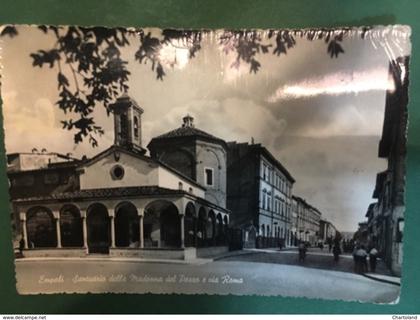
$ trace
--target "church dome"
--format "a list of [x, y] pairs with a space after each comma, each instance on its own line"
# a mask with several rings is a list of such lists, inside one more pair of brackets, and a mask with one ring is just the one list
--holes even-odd
[[224, 140], [217, 137], [195, 127], [193, 122], [194, 118], [188, 114], [183, 118], [182, 126], [153, 138], [150, 143], [151, 145], [155, 141], [185, 137], [193, 137], [198, 138], [202, 140], [211, 142], [215, 142], [224, 146], [226, 146], [226, 142]]

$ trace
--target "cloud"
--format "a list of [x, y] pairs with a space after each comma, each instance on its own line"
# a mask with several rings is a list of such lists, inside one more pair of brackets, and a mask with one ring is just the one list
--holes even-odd
[[377, 68], [365, 71], [355, 71], [349, 70], [325, 75], [321, 77], [309, 78], [293, 84], [287, 84], [280, 87], [271, 95], [267, 98], [267, 102], [274, 103], [280, 100], [304, 98], [311, 98], [320, 95], [330, 95], [334, 96], [346, 94], [356, 94], [364, 92], [375, 91], [395, 90], [395, 86], [393, 82], [388, 76], [388, 68]]
[[262, 141], [267, 144], [272, 144], [275, 139], [285, 131], [286, 125], [286, 121], [279, 121], [273, 117], [270, 111], [252, 101], [238, 98], [228, 98], [219, 100], [193, 100], [183, 106], [174, 107], [159, 120], [147, 121], [143, 124], [145, 141], [152, 137], [181, 126], [183, 117], [187, 114], [191, 115], [195, 118], [194, 122], [197, 128], [201, 129], [229, 141], [251, 141], [251, 137], [258, 141]]

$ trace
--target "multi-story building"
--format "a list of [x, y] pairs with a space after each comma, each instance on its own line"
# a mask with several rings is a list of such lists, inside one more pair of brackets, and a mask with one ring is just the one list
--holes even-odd
[[231, 142], [228, 144], [227, 195], [227, 207], [231, 212], [231, 226], [243, 229], [245, 233], [245, 245], [252, 246], [256, 235], [260, 236], [262, 240], [257, 246], [285, 246], [291, 244], [291, 222], [292, 190], [295, 180], [282, 164], [261, 144], [254, 144]]
[[293, 239], [295, 244], [301, 241], [307, 242], [311, 245], [316, 245], [318, 241], [320, 232], [320, 222], [322, 214], [319, 210], [309, 204], [303, 199], [301, 197], [293, 196], [292, 204], [293, 210], [293, 227], [292, 225]]
[[[370, 239], [376, 238], [374, 245], [378, 246], [383, 257], [388, 266], [394, 274], [401, 275], [402, 256], [403, 252], [402, 241], [404, 225], [405, 198], [405, 168], [407, 117], [408, 87], [408, 57], [400, 57], [390, 63], [389, 71], [390, 79], [395, 87], [387, 92], [385, 106], [385, 113], [383, 125], [382, 136], [379, 145], [378, 156], [387, 160], [387, 168], [385, 171], [378, 173], [373, 198], [377, 200], [377, 204], [372, 208], [371, 219], [371, 227], [374, 223], [376, 234], [371, 235]], [[374, 231], [373, 227], [369, 232]]]
[[332, 240], [336, 237], [338, 231], [334, 225], [334, 224], [329, 221], [325, 219], [320, 219], [319, 224], [319, 240], [325, 243]]

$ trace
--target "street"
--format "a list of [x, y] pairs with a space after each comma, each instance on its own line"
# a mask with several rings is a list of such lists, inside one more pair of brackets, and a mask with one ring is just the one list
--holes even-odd
[[[399, 286], [372, 280], [357, 274], [341, 271], [351, 271], [352, 259], [343, 257], [336, 266], [327, 260], [327, 256], [309, 254], [304, 263], [298, 265], [295, 252], [247, 252], [246, 254], [228, 257], [220, 260], [201, 264], [150, 262], [113, 261], [105, 258], [95, 260], [85, 259], [17, 261], [16, 266], [18, 292], [23, 294], [38, 293], [82, 293], [86, 292], [99, 293], [108, 292], [125, 293], [179, 293], [190, 294], [205, 293], [209, 294], [270, 295], [361, 301], [383, 303], [395, 301], [399, 294]], [[333, 272], [330, 267], [335, 267]]]
[[[354, 273], [354, 264], [353, 257], [349, 254], [344, 254], [340, 255], [339, 261], [335, 262], [333, 259], [333, 254], [328, 251], [328, 249], [321, 250], [318, 248], [309, 248], [304, 262], [299, 262], [297, 258], [297, 249], [285, 250], [282, 251], [269, 249], [265, 250], [264, 249], [252, 250], [249, 254], [238, 256], [233, 256], [223, 259], [223, 261], [236, 261], [259, 262], [281, 264], [305, 266], [303, 267], [322, 269]], [[390, 275], [389, 271], [384, 264], [384, 263], [378, 260], [376, 273], [386, 275]]]

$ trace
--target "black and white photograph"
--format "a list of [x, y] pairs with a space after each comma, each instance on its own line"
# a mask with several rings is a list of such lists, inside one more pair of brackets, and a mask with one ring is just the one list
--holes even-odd
[[97, 293], [245, 295], [293, 297], [375, 303], [398, 303], [403, 273], [403, 254], [405, 195], [405, 174], [409, 60], [411, 48], [409, 27], [400, 25], [356, 28], [249, 30], [199, 30], [65, 26], [8, 25], [1, 28], [0, 45], [0, 64], [2, 111], [10, 203], [10, 217], [15, 261], [16, 288], [19, 294]]

